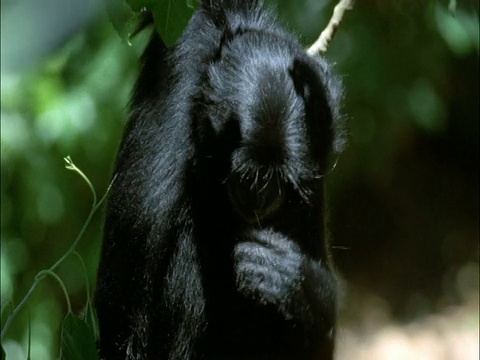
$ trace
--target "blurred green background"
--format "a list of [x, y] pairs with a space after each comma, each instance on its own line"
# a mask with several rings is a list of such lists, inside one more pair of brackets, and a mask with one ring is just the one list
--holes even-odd
[[[449, 12], [449, 1], [365, 0], [356, 2], [354, 11], [347, 14], [327, 54], [343, 78], [346, 90], [345, 111], [348, 117], [349, 145], [328, 181], [330, 225], [334, 258], [345, 287], [341, 310], [342, 327], [354, 328], [364, 320], [368, 308], [381, 308], [391, 322], [407, 324], [478, 299], [479, 249], [479, 4], [477, 0], [459, 2], [455, 13]], [[1, 2], [2, 30], [1, 123], [1, 286], [2, 328], [8, 314], [27, 292], [37, 272], [52, 265], [68, 248], [78, 233], [90, 209], [91, 195], [81, 178], [64, 168], [63, 157], [69, 155], [90, 178], [100, 195], [107, 187], [115, 154], [126, 119], [126, 104], [137, 70], [136, 62], [148, 36], [139, 36], [130, 47], [121, 40], [106, 17], [101, 1], [7, 0]], [[27, 306], [14, 321], [3, 343], [11, 359], [26, 359], [29, 312], [31, 321], [32, 359], [52, 359], [58, 357], [60, 323], [66, 311], [65, 298], [56, 283], [47, 278], [35, 291]], [[328, 21], [335, 2], [314, 0], [279, 0], [279, 11], [282, 21], [299, 36], [306, 46], [314, 41]], [[85, 281], [79, 261], [73, 256], [58, 271], [67, 286], [74, 310], [80, 313], [86, 301]], [[101, 239], [101, 214], [94, 219], [78, 249], [88, 267], [90, 283], [94, 284]], [[469, 319], [478, 335], [478, 304]]]

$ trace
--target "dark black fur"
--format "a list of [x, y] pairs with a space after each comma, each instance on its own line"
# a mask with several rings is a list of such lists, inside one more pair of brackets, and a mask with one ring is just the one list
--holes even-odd
[[132, 99], [130, 119], [116, 161], [115, 178], [108, 202], [104, 241], [96, 291], [96, 304], [100, 327], [100, 353], [104, 359], [280, 359], [332, 359], [336, 311], [336, 284], [330, 268], [324, 225], [323, 177], [327, 171], [327, 155], [342, 146], [338, 132], [340, 88], [324, 59], [308, 56], [294, 37], [277, 25], [271, 12], [263, 9], [260, 0], [205, 0], [173, 50], [168, 52], [158, 36], [153, 37], [143, 56], [143, 66]]

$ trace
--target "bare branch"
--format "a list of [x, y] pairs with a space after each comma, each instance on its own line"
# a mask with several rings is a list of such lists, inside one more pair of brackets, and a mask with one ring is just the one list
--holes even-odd
[[346, 11], [354, 9], [353, 8], [355, 0], [339, 0], [338, 4], [334, 8], [333, 14], [327, 26], [322, 32], [317, 40], [308, 48], [307, 53], [311, 55], [315, 55], [321, 53], [325, 53], [329, 44], [336, 32], [341, 22]]

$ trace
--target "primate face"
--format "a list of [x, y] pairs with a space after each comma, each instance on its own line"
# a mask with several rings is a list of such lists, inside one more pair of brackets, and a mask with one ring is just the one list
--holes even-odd
[[240, 169], [235, 171], [229, 177], [226, 183], [229, 198], [234, 208], [242, 218], [249, 223], [258, 224], [265, 220], [274, 217], [280, 208], [285, 205], [286, 193], [283, 173], [281, 169], [274, 166], [269, 167], [262, 167], [250, 169]]

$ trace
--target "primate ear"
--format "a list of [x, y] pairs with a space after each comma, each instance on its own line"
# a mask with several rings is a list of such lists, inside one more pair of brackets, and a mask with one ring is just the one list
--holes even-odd
[[321, 127], [323, 134], [327, 134], [333, 150], [338, 154], [342, 152], [346, 146], [346, 133], [344, 121], [345, 120], [340, 111], [342, 106], [343, 98], [343, 88], [341, 80], [331, 73], [331, 68], [324, 59], [305, 55], [295, 58], [290, 69], [290, 75], [298, 95], [303, 97], [309, 113], [314, 114], [323, 119]]
[[308, 57], [298, 57], [293, 60], [294, 61], [290, 70], [290, 75], [294, 84], [295, 89], [298, 95], [304, 99], [307, 109], [307, 113], [316, 114], [319, 112], [326, 113], [330, 113], [330, 109], [322, 78], [323, 75], [321, 66], [315, 63], [315, 60]]
[[298, 57], [294, 59], [290, 72], [295, 88], [298, 94], [308, 101], [311, 97], [312, 93], [316, 93], [319, 95], [323, 95], [323, 86], [322, 81], [318, 72], [319, 69], [312, 63], [313, 61], [308, 58]]
[[304, 57], [298, 57], [294, 59], [290, 71], [290, 75], [297, 93], [303, 100], [305, 105], [307, 117], [306, 118], [306, 123], [309, 130], [309, 136], [312, 136], [312, 144], [314, 151], [319, 157], [323, 157], [331, 151], [334, 133], [333, 124], [333, 113], [325, 87], [323, 79], [325, 75], [320, 64], [316, 63], [315, 59], [306, 56]]
[[305, 84], [303, 80], [305, 76], [304, 65], [299, 58], [295, 58], [292, 65], [291, 69], [289, 71], [291, 77], [297, 94], [303, 98], [305, 98]]

